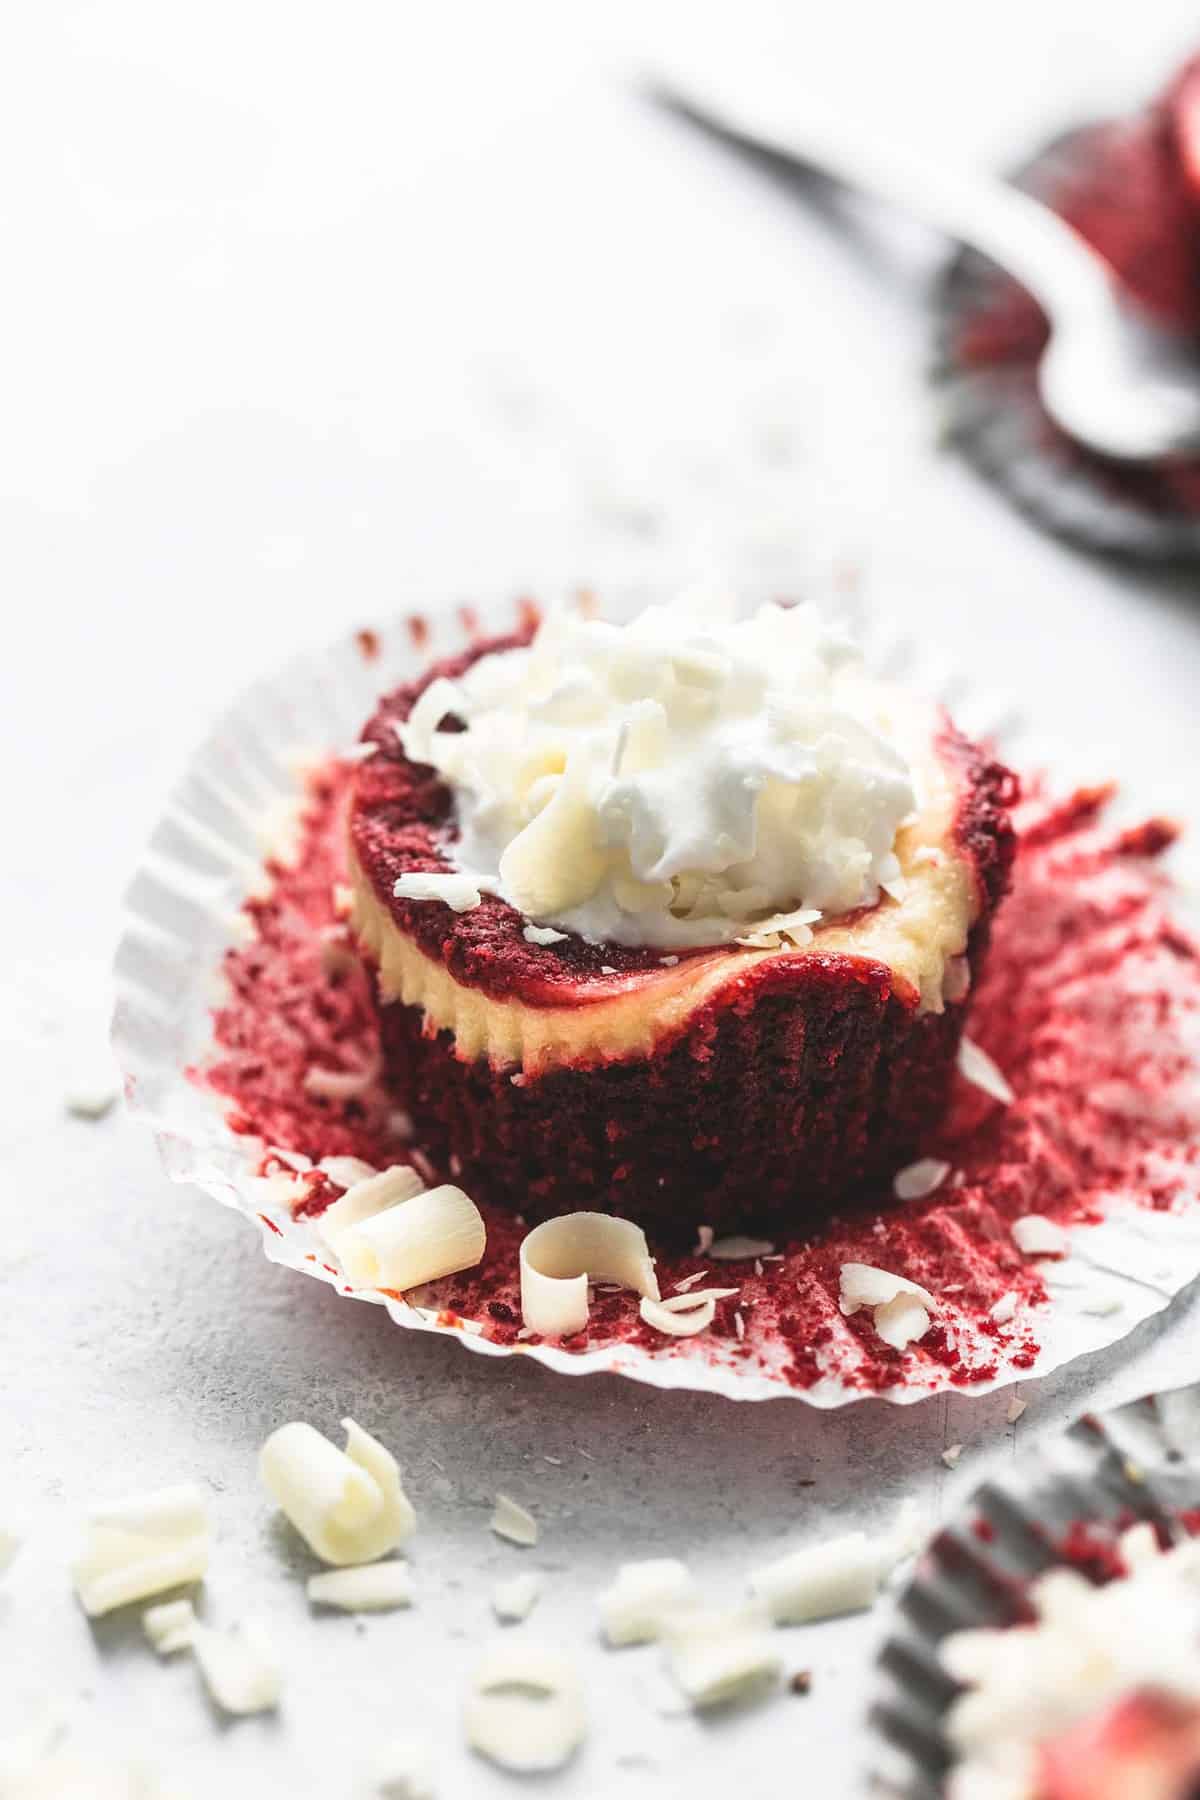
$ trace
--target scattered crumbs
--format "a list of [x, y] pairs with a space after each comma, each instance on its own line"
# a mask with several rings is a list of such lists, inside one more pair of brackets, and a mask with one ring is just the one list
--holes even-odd
[[1010, 1401], [1006, 1413], [1006, 1421], [1010, 1424], [1015, 1424], [1027, 1409], [1028, 1403], [1015, 1395]]
[[801, 1695], [806, 1695], [811, 1692], [812, 1684], [812, 1670], [805, 1669], [797, 1671], [791, 1676], [788, 1685], [791, 1692]]
[[952, 1469], [956, 1468], [961, 1457], [964, 1446], [960, 1443], [956, 1443], [943, 1450], [940, 1458], [946, 1467]]

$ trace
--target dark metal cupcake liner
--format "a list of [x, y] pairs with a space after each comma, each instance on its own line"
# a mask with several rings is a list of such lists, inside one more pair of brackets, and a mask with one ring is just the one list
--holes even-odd
[[896, 1800], [939, 1800], [954, 1757], [946, 1732], [947, 1711], [959, 1688], [941, 1669], [938, 1650], [944, 1637], [960, 1629], [1009, 1626], [1023, 1616], [1023, 1597], [1029, 1581], [1050, 1567], [1077, 1563], [1059, 1547], [1072, 1528], [1153, 1521], [1175, 1535], [1179, 1514], [1200, 1504], [1200, 1384], [1142, 1398], [1104, 1415], [1085, 1414], [1066, 1432], [1023, 1455], [1010, 1474], [985, 1482], [927, 1548], [897, 1602], [894, 1622], [876, 1661], [876, 1695], [870, 1711], [870, 1792]]

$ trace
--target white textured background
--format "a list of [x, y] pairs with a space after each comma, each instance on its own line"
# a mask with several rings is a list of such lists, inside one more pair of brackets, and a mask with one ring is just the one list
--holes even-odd
[[[0, 1303], [0, 1508], [29, 1522], [30, 1542], [0, 1594], [0, 1737], [47, 1691], [65, 1701], [79, 1750], [150, 1746], [192, 1796], [361, 1795], [372, 1752], [403, 1725], [429, 1732], [446, 1800], [513, 1791], [458, 1748], [457, 1706], [494, 1577], [532, 1562], [550, 1574], [536, 1625], [579, 1655], [596, 1725], [585, 1755], [549, 1788], [562, 1796], [760, 1794], [802, 1767], [815, 1792], [852, 1795], [878, 1615], [789, 1635], [787, 1665], [815, 1669], [814, 1693], [714, 1723], [662, 1716], [655, 1651], [606, 1656], [595, 1645], [589, 1597], [622, 1555], [683, 1552], [724, 1592], [765, 1548], [869, 1519], [911, 1491], [937, 1511], [1014, 1445], [1003, 1398], [821, 1417], [787, 1401], [752, 1408], [470, 1359], [450, 1343], [399, 1337], [383, 1316], [269, 1267], [235, 1218], [164, 1181], [149, 1143], [117, 1116], [94, 1128], [62, 1118], [64, 1071], [101, 1000], [122, 885], [185, 753], [232, 690], [295, 646], [320, 642], [418, 595], [428, 603], [564, 580], [671, 579], [706, 566], [823, 580], [837, 558], [862, 561], [872, 604], [1024, 701], [1096, 773], [1125, 772], [1139, 798], [1195, 817], [1200, 627], [1196, 578], [1149, 578], [1103, 566], [1044, 541], [936, 447], [936, 411], [920, 385], [932, 243], [853, 206], [827, 213], [651, 111], [631, 93], [630, 71], [658, 57], [765, 51], [809, 86], [942, 155], [1004, 161], [1064, 122], [1150, 90], [1189, 45], [1193, 6], [1029, 0], [988, 13], [962, 3], [735, 6], [237, 3], [43, 4], [12, 14], [0, 76], [0, 206], [6, 244], [0, 346], [0, 543], [9, 634], [0, 695], [6, 839]], [[288, 1666], [280, 1717], [221, 1726], [186, 1663], [161, 1668], [124, 1617], [90, 1630], [71, 1600], [63, 1565], [88, 1502], [190, 1475], [211, 1485], [218, 1533], [207, 1611], [219, 1623], [257, 1609], [274, 1625]], [[295, 1415], [329, 1428], [348, 1410], [398, 1450], [420, 1513], [417, 1609], [367, 1623], [307, 1615], [299, 1556], [255, 1490], [254, 1453], [268, 1428]], [[1123, 1349], [1034, 1391], [1017, 1439], [1052, 1428], [1075, 1409], [1197, 1374], [1196, 1305], [1188, 1298]], [[497, 1485], [535, 1507], [544, 1541], [532, 1555], [493, 1542], [485, 1521]], [[938, 1453], [960, 1439], [968, 1448], [953, 1478]]]

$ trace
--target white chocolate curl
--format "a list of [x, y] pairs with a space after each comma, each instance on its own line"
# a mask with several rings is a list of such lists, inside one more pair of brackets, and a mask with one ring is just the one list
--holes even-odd
[[283, 1512], [318, 1557], [335, 1566], [370, 1563], [385, 1556], [411, 1535], [416, 1525], [416, 1514], [402, 1487], [399, 1465], [386, 1449], [350, 1419], [342, 1421], [348, 1440], [342, 1452], [307, 1423], [295, 1422], [279, 1427], [262, 1446], [259, 1467], [262, 1481]]
[[578, 1212], [546, 1220], [525, 1236], [520, 1249], [521, 1302], [524, 1325], [541, 1336], [564, 1336], [585, 1328], [588, 1321], [588, 1281], [617, 1282], [655, 1301], [660, 1295], [653, 1262], [643, 1230], [630, 1221], [595, 1212]]
[[380, 1173], [372, 1171], [348, 1184], [345, 1192], [320, 1215], [317, 1221], [318, 1232], [327, 1244], [336, 1251], [338, 1237], [350, 1228], [412, 1199], [422, 1191], [424, 1184], [411, 1165], [397, 1165]]
[[98, 1617], [118, 1607], [203, 1579], [207, 1569], [210, 1537], [204, 1497], [198, 1486], [185, 1484], [129, 1498], [91, 1513], [84, 1553], [71, 1568], [78, 1599], [90, 1617]]
[[400, 1292], [480, 1264], [486, 1249], [486, 1228], [477, 1207], [462, 1190], [449, 1184], [424, 1191], [339, 1233], [334, 1246], [349, 1280], [357, 1287], [383, 1288]]
[[464, 1712], [465, 1733], [472, 1748], [513, 1773], [545, 1772], [561, 1767], [570, 1759], [586, 1735], [587, 1723], [580, 1680], [561, 1651], [519, 1636], [505, 1637], [488, 1652], [476, 1670]]

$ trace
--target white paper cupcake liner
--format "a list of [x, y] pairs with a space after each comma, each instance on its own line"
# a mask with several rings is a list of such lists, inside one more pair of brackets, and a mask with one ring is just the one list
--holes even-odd
[[[423, 1305], [347, 1286], [310, 1219], [295, 1219], [279, 1191], [256, 1173], [267, 1145], [229, 1129], [220, 1098], [187, 1076], [212, 1052], [212, 1008], [223, 997], [222, 956], [246, 932], [245, 897], [263, 887], [263, 858], [284, 840], [303, 796], [303, 771], [325, 756], [350, 749], [380, 694], [465, 646], [474, 634], [512, 629], [515, 609], [507, 602], [476, 613], [439, 612], [417, 622], [403, 618], [289, 663], [275, 676], [257, 683], [225, 714], [194, 758], [163, 815], [127, 897], [128, 925], [117, 955], [114, 1041], [130, 1108], [153, 1129], [169, 1177], [195, 1184], [251, 1221], [270, 1261], [329, 1283], [351, 1297], [385, 1306], [397, 1326], [449, 1335], [484, 1356], [527, 1356], [564, 1373], [611, 1372], [662, 1388], [680, 1387], [757, 1400], [789, 1395], [825, 1409], [872, 1395], [904, 1405], [948, 1389], [975, 1393], [1048, 1374], [1065, 1362], [1118, 1342], [1200, 1274], [1200, 1177], [1171, 1212], [1150, 1212], [1130, 1196], [1110, 1195], [1102, 1224], [1073, 1229], [1071, 1255], [1052, 1268], [1052, 1301], [1035, 1313], [1040, 1349], [1032, 1366], [1004, 1367], [994, 1377], [966, 1386], [944, 1369], [875, 1393], [838, 1374], [801, 1388], [787, 1380], [785, 1350], [769, 1340], [689, 1355], [696, 1340], [665, 1340], [661, 1349], [623, 1341], [577, 1351], [549, 1343], [496, 1343], [472, 1320], [445, 1318], [435, 1288], [421, 1295]], [[1035, 751], [1011, 710], [943, 670], [922, 669], [908, 644], [876, 642], [871, 662], [951, 704], [962, 726], [973, 734], [999, 734], [1001, 750], [1021, 766]]]

